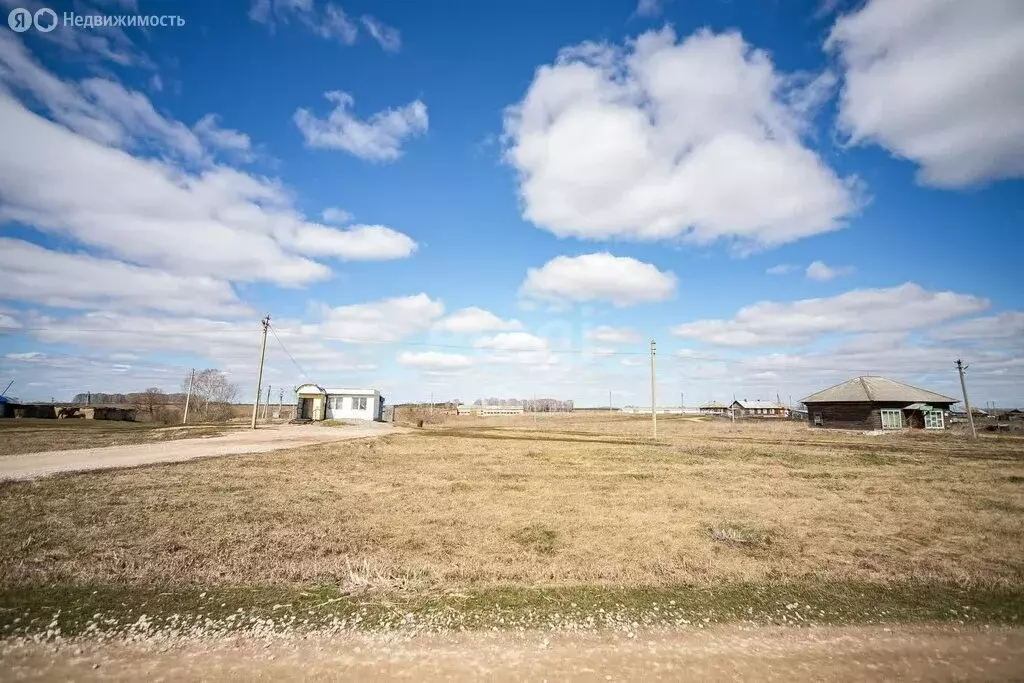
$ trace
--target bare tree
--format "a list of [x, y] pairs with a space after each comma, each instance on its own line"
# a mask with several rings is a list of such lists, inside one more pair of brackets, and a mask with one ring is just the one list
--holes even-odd
[[143, 392], [130, 395], [132, 404], [136, 409], [149, 415], [150, 419], [155, 419], [157, 411], [167, 403], [167, 397], [161, 389], [154, 387], [150, 387]]
[[[209, 368], [196, 373], [192, 387], [192, 397], [190, 405], [190, 415], [194, 414], [201, 421], [214, 421], [225, 420], [231, 416], [230, 406], [237, 398], [239, 391], [238, 385], [230, 382], [226, 374], [217, 369]], [[182, 384], [183, 390], [187, 392], [190, 380], [190, 375], [184, 378]]]

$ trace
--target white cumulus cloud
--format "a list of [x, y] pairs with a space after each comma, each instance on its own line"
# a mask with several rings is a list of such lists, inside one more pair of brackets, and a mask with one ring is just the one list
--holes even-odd
[[411, 255], [417, 248], [416, 242], [406, 235], [385, 226], [375, 225], [356, 225], [343, 229], [307, 224], [297, 227], [289, 241], [291, 247], [304, 254], [318, 256], [331, 256], [346, 260], [384, 260], [405, 258]]
[[268, 26], [271, 31], [275, 31], [278, 24], [288, 25], [295, 22], [305, 27], [314, 34], [324, 39], [335, 40], [345, 46], [354, 44], [358, 36], [358, 28], [341, 7], [331, 2], [322, 3], [317, 0], [254, 0], [250, 6], [249, 17], [254, 21]]
[[638, 0], [636, 11], [637, 15], [642, 17], [651, 18], [659, 16], [663, 12], [662, 1], [660, 0]]
[[521, 294], [528, 298], [554, 303], [608, 301], [617, 306], [627, 306], [645, 302], [665, 300], [674, 297], [677, 277], [672, 273], [659, 271], [654, 265], [628, 257], [618, 257], [608, 253], [594, 253], [575, 257], [561, 256], [554, 258], [539, 268], [530, 268], [520, 290]]
[[935, 330], [932, 334], [935, 338], [946, 340], [977, 340], [982, 341], [998, 339], [1012, 339], [1017, 341], [1018, 345], [1024, 345], [1024, 311], [1007, 311], [996, 315], [976, 318], [950, 325], [944, 328]]
[[219, 117], [213, 114], [207, 114], [194, 125], [193, 129], [198, 136], [210, 146], [222, 150], [236, 154], [242, 160], [249, 160], [253, 158], [251, 140], [249, 136], [236, 130], [221, 127]]
[[833, 297], [807, 299], [790, 302], [760, 302], [740, 309], [732, 319], [705, 319], [672, 327], [672, 335], [717, 345], [745, 347], [811, 343], [821, 335], [832, 333], [868, 333], [905, 331], [925, 327], [982, 311], [989, 306], [988, 299], [947, 291], [928, 291], [914, 283], [906, 283], [897, 287], [852, 290]]
[[838, 123], [854, 143], [875, 143], [919, 165], [919, 182], [940, 187], [962, 187], [992, 180], [1024, 176], [1024, 48], [1024, 4], [1016, 0], [979, 0], [973, 3], [944, 0], [870, 0], [858, 10], [840, 17], [832, 28], [825, 47], [837, 53], [845, 69]]
[[[329, 266], [304, 256], [308, 254], [349, 258], [397, 258], [409, 255], [415, 246], [410, 238], [380, 225], [339, 231], [306, 220], [295, 208], [290, 191], [279, 181], [239, 171], [231, 166], [213, 163], [201, 137], [244, 148], [233, 132], [219, 127], [214, 116], [201, 125], [202, 137], [179, 122], [159, 114], [142, 93], [126, 91], [117, 83], [92, 78], [80, 84], [63, 81], [39, 66], [13, 34], [0, 31], [0, 116], [6, 133], [0, 137], [0, 221], [14, 221], [73, 240], [111, 256], [178, 275], [207, 276], [230, 281], [269, 281], [284, 285], [299, 285], [331, 276]], [[11, 95], [15, 90], [25, 90], [49, 112], [53, 120], [41, 116]]]
[[353, 219], [353, 214], [343, 209], [335, 207], [329, 207], [324, 209], [321, 215], [322, 219], [328, 223], [339, 224], [343, 224], [347, 223]]
[[349, 94], [338, 90], [325, 93], [326, 98], [336, 104], [326, 119], [319, 118], [308, 109], [300, 108], [295, 113], [294, 120], [309, 147], [343, 150], [359, 158], [379, 162], [394, 161], [402, 155], [401, 147], [405, 140], [425, 133], [428, 128], [427, 106], [419, 99], [397, 108], [381, 111], [364, 120], [358, 118], [351, 111], [355, 99]]
[[435, 371], [456, 370], [466, 368], [473, 364], [473, 360], [468, 356], [461, 354], [437, 352], [438, 351], [414, 352], [403, 351], [397, 355], [397, 363], [418, 369]]
[[393, 342], [427, 329], [443, 315], [444, 309], [442, 302], [432, 299], [425, 293], [411, 296], [390, 298], [368, 303], [356, 304], [325, 309], [318, 331], [325, 336], [339, 340], [354, 342]]
[[817, 103], [828, 93], [833, 76], [788, 75], [777, 72], [767, 52], [751, 48], [739, 34], [701, 31], [678, 43], [671, 28], [644, 34], [624, 47], [587, 43], [562, 50], [554, 64], [539, 68], [523, 100], [508, 110], [505, 118], [506, 160], [517, 169], [525, 219], [557, 235], [596, 239], [624, 238], [642, 240], [683, 238], [706, 243], [720, 238], [735, 239], [744, 250], [781, 244], [839, 228], [858, 205], [854, 179], [841, 179], [801, 140]]
[[508, 351], [541, 351], [548, 349], [548, 342], [544, 339], [525, 332], [506, 332], [476, 340], [474, 344], [477, 348]]
[[820, 260], [816, 260], [807, 266], [805, 273], [807, 278], [816, 281], [827, 281], [842, 276], [852, 274], [855, 270], [852, 266], [846, 266], [832, 267]]
[[641, 335], [634, 330], [629, 328], [619, 328], [601, 325], [589, 330], [585, 334], [585, 338], [592, 341], [609, 344], [633, 344], [641, 341]]
[[369, 34], [385, 52], [392, 53], [396, 53], [400, 51], [401, 47], [401, 36], [399, 31], [393, 27], [389, 26], [369, 15], [365, 15], [361, 17], [361, 21]]
[[53, 251], [22, 240], [0, 238], [0, 272], [4, 273], [4, 285], [0, 293], [0, 298], [30, 302], [52, 307], [81, 308], [102, 308], [110, 310], [152, 310], [184, 315], [189, 314], [245, 315], [251, 313], [250, 309], [239, 301], [229, 283], [206, 276], [181, 276], [93, 256]]
[[458, 334], [508, 330], [516, 330], [521, 328], [521, 323], [517, 320], [504, 320], [489, 311], [476, 307], [468, 307], [456, 311], [440, 321], [435, 325], [436, 329]]

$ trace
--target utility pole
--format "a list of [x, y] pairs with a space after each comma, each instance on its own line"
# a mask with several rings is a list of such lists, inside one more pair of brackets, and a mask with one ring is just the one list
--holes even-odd
[[968, 416], [973, 438], [977, 439], [977, 434], [969, 402], [964, 375], [964, 371], [970, 366], [964, 366], [961, 360], [957, 358], [956, 365], [958, 370], [965, 406]]
[[195, 371], [193, 367], [191, 372], [188, 390], [183, 415], [183, 424], [187, 424], [187, 420], [190, 401], [192, 391], [194, 382]]
[[681, 401], [680, 402], [681, 413], [685, 413], [685, 404], [684, 395], [685, 394], [681, 393], [680, 396]]
[[283, 389], [281, 389], [279, 393], [279, 405], [277, 413], [277, 416], [279, 419], [282, 415], [283, 405]]
[[609, 404], [608, 402], [609, 408], [609, 414], [613, 413], [612, 395], [612, 391], [610, 389], [609, 392]]
[[650, 342], [650, 355], [651, 377], [651, 401], [652, 423], [652, 430], [653, 438], [657, 439], [656, 401], [655, 366], [656, 342], [652, 339]]
[[258, 369], [258, 373], [255, 400], [251, 422], [251, 429], [256, 429], [256, 425], [262, 385], [262, 375], [267, 337], [270, 321], [270, 316], [268, 315], [262, 319], [262, 336], [260, 358]]
[[263, 418], [265, 422], [268, 414], [269, 403], [270, 405], [271, 386], [272, 385], [268, 384], [267, 393], [265, 403], [263, 407]]

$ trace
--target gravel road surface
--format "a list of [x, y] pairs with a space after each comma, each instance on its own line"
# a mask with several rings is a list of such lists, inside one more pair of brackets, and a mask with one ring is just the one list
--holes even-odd
[[185, 461], [197, 458], [241, 454], [258, 453], [326, 442], [390, 434], [394, 429], [391, 424], [369, 422], [358, 426], [323, 427], [314, 425], [285, 425], [263, 426], [256, 430], [242, 429], [218, 436], [168, 441], [149, 444], [138, 444], [0, 456], [0, 480], [32, 479], [57, 473], [127, 467], [150, 464]]
[[54, 645], [34, 643], [0, 644], [0, 669], [8, 680], [218, 681], [223, 680], [410, 680], [488, 681], [754, 680], [761, 681], [828, 680], [1020, 680], [1024, 672], [1024, 629], [950, 627], [943, 625], [851, 627], [745, 627], [737, 626], [633, 633], [631, 637], [616, 633], [485, 632], [423, 635], [357, 634], [282, 642], [229, 639], [180, 643], [157, 641], [122, 644], [77, 640]]

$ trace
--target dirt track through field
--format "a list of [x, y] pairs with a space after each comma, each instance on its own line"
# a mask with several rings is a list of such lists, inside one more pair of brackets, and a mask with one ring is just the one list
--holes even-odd
[[1017, 680], [1024, 669], [1024, 630], [895, 624], [890, 626], [821, 628], [720, 626], [715, 628], [622, 633], [485, 632], [417, 635], [367, 633], [292, 641], [216, 639], [180, 644], [163, 641], [120, 644], [78, 641], [55, 646], [35, 643], [0, 645], [0, 666], [15, 680], [209, 680], [449, 680], [536, 681], [709, 680]]
[[336, 427], [324, 427], [313, 425], [285, 425], [263, 426], [256, 430], [243, 429], [219, 436], [152, 443], [33, 453], [0, 457], [0, 481], [32, 479], [58, 473], [128, 467], [159, 463], [177, 462], [207, 457], [267, 452], [327, 442], [384, 435], [395, 431], [391, 424], [369, 422], [364, 425]]

